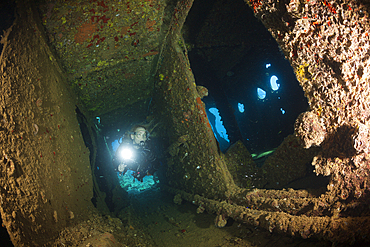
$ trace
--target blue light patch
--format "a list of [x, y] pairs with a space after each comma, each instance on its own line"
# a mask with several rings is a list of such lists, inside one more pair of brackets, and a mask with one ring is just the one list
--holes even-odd
[[238, 108], [240, 113], [244, 113], [244, 104], [240, 103], [238, 103]]
[[129, 170], [124, 174], [126, 175], [120, 176], [118, 174], [120, 173], [117, 173], [118, 176], [120, 187], [124, 189], [128, 192], [135, 192], [133, 193], [141, 192], [152, 187], [153, 186], [158, 182], [154, 181], [153, 176], [146, 176], [143, 178], [143, 182], [138, 181], [138, 180], [131, 175], [134, 171]]
[[283, 115], [284, 113], [285, 115], [285, 110], [282, 108], [280, 108], [280, 109]]
[[270, 67], [272, 65], [270, 64], [266, 64], [266, 69]]
[[278, 79], [278, 77], [274, 75], [272, 76], [271, 76], [270, 80], [270, 84], [273, 91], [275, 91], [279, 89], [280, 85], [280, 84], [277, 83]]
[[258, 88], [257, 87], [257, 92], [258, 98], [262, 100], [265, 99], [266, 95], [266, 91], [262, 90], [264, 89]]
[[114, 154], [122, 141], [122, 137], [119, 139], [118, 139], [111, 143]]
[[[221, 118], [219, 114], [219, 110], [216, 108], [210, 108], [209, 111], [211, 113], [215, 116], [216, 120], [215, 121], [215, 126], [211, 126], [214, 128], [215, 128], [218, 133], [222, 138], [228, 142], [230, 142], [227, 135], [226, 130], [224, 126], [222, 120], [221, 122]], [[215, 136], [217, 140], [217, 136], [215, 134]]]

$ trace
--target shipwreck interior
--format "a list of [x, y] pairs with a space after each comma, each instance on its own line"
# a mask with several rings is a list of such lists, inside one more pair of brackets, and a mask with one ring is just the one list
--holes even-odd
[[[0, 4], [1, 23], [0, 90], [0, 186], [1, 240], [4, 246], [300, 246], [368, 246], [370, 239], [369, 177], [370, 169], [370, 69], [369, 5], [368, 1], [328, 0], [144, 0], [140, 1], [86, 0], [20, 0]], [[122, 143], [134, 137], [137, 124], [146, 128], [146, 141], [150, 142], [157, 166], [140, 181], [132, 169], [123, 174], [114, 160]]]

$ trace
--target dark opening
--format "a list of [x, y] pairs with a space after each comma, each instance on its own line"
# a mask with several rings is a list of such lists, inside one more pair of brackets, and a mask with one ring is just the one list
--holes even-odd
[[[279, 146], [286, 136], [293, 133], [293, 127], [295, 120], [299, 114], [307, 109], [308, 103], [288, 61], [284, 57], [276, 42], [260, 21], [255, 18], [251, 9], [246, 6], [244, 1], [219, 1], [215, 3], [211, 1], [195, 1], [186, 21], [183, 33], [186, 43], [190, 43], [192, 47], [189, 53], [190, 64], [196, 80], [197, 85], [205, 86], [209, 91], [209, 96], [203, 99], [207, 107], [207, 113], [223, 152], [231, 145], [240, 139], [251, 153], [260, 153], [274, 149]], [[217, 131], [216, 125], [217, 119], [208, 109], [216, 108], [227, 133], [223, 131]], [[259, 97], [258, 92], [264, 94]]]

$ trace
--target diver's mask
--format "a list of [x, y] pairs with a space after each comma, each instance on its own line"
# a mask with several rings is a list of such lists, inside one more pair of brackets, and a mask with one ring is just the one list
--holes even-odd
[[148, 140], [148, 135], [149, 135], [148, 131], [147, 131], [143, 128], [138, 128], [131, 136], [132, 140], [133, 138], [133, 143], [140, 146], [144, 146], [146, 141]]

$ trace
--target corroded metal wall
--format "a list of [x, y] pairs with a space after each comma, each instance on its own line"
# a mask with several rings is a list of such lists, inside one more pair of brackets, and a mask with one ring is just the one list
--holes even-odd
[[86, 218], [88, 212], [94, 208], [90, 200], [93, 196], [92, 187], [92, 180], [89, 159], [89, 151], [84, 144], [75, 113], [75, 98], [70, 95], [65, 79], [53, 53], [49, 49], [37, 11], [28, 3], [21, 2], [17, 9], [18, 18], [2, 40], [4, 47], [0, 60], [1, 81], [0, 94], [0, 205], [2, 219], [15, 246], [41, 246], [56, 238], [60, 230], [69, 225], [76, 223]]

